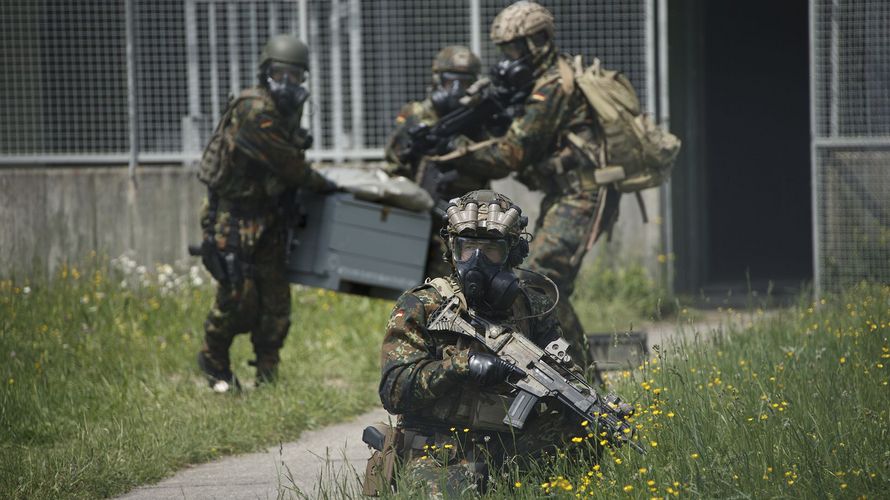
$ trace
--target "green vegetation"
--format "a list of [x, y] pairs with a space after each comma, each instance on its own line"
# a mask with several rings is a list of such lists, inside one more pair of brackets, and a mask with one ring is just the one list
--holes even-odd
[[162, 478], [185, 464], [206, 461], [225, 454], [253, 450], [297, 437], [301, 431], [342, 420], [378, 403], [376, 393], [381, 332], [392, 306], [389, 302], [302, 288], [294, 288], [295, 325], [285, 346], [279, 384], [252, 389], [253, 369], [245, 364], [252, 356], [248, 337], [238, 336], [232, 353], [235, 372], [251, 387], [239, 396], [210, 393], [194, 364], [203, 336], [202, 323], [214, 295], [199, 273], [162, 266], [148, 273], [125, 259], [110, 264], [97, 259], [85, 268], [64, 267], [51, 283], [0, 283], [0, 424], [0, 498], [100, 497], [121, 493], [134, 486]]
[[[342, 420], [377, 404], [378, 353], [381, 331], [392, 305], [388, 302], [298, 287], [294, 289], [295, 326], [284, 350], [280, 383], [234, 395], [216, 395], [207, 390], [193, 362], [202, 337], [201, 325], [214, 293], [199, 273], [162, 266], [147, 273], [124, 259], [113, 264], [97, 259], [84, 268], [64, 267], [50, 283], [0, 282], [0, 429], [0, 498], [106, 497], [166, 476], [179, 467], [296, 438], [303, 430]], [[537, 498], [541, 496], [658, 497], [880, 497], [890, 489], [890, 366], [890, 287], [862, 285], [817, 304], [802, 303], [787, 312], [762, 318], [747, 329], [731, 329], [708, 341], [663, 346], [641, 369], [613, 374], [612, 388], [638, 405], [638, 435], [650, 452], [643, 457], [626, 448], [607, 452], [598, 465], [567, 453], [533, 471], [496, 478], [491, 497]], [[660, 296], [642, 270], [606, 271], [594, 267], [582, 280], [574, 298], [584, 321], [604, 332], [658, 314]], [[232, 356], [241, 380], [252, 386], [250, 341], [244, 336], [238, 338]], [[590, 445], [586, 430], [579, 427], [580, 449]], [[353, 491], [344, 479], [334, 498]]]
[[[734, 329], [718, 334], [711, 341], [668, 345], [637, 370], [614, 374], [612, 388], [636, 403], [638, 436], [649, 452], [642, 456], [627, 448], [606, 451], [599, 463], [571, 458], [591, 449], [592, 441], [601, 438], [579, 426], [578, 444], [570, 444], [553, 460], [528, 473], [513, 472], [506, 477], [495, 479], [490, 498], [589, 497], [667, 498], [693, 496], [708, 498], [885, 498], [890, 485], [890, 286], [862, 285], [814, 304], [800, 303], [797, 308], [764, 318], [743, 330]], [[399, 495], [408, 498], [418, 493], [407, 488]]]
[[576, 290], [571, 299], [579, 318], [587, 331], [605, 333], [628, 331], [632, 324], [635, 328], [643, 320], [657, 320], [673, 312], [675, 304], [666, 300], [667, 294], [665, 290], [657, 285], [644, 267], [638, 265], [617, 267], [607, 266], [601, 258], [583, 267], [576, 283]]

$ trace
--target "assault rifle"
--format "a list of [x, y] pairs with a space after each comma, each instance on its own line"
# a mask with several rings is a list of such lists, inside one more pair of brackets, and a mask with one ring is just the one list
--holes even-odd
[[460, 106], [442, 117], [432, 126], [421, 123], [415, 125], [408, 130], [407, 143], [399, 154], [399, 159], [402, 163], [416, 165], [419, 160], [425, 156], [447, 153], [450, 142], [459, 135], [469, 133], [483, 127], [498, 135], [503, 134], [514, 118], [522, 115], [524, 102], [531, 90], [532, 80], [515, 85], [506, 83], [507, 78], [499, 75], [497, 65], [492, 70], [492, 77], [479, 79], [467, 89], [465, 96], [460, 99]]
[[579, 375], [570, 370], [571, 358], [566, 352], [569, 344], [561, 338], [549, 343], [545, 350], [523, 335], [507, 327], [490, 322], [478, 316], [471, 318], [464, 317], [459, 297], [453, 297], [433, 313], [427, 327], [430, 331], [448, 331], [467, 336], [483, 344], [490, 351], [518, 369], [509, 382], [518, 392], [503, 421], [515, 429], [522, 429], [530, 413], [541, 398], [552, 397], [584, 419], [597, 424], [599, 432], [606, 432], [606, 438], [617, 446], [627, 444], [637, 451], [645, 454], [645, 450], [632, 440], [633, 429], [626, 419], [633, 414], [632, 408], [613, 393], [602, 397]]

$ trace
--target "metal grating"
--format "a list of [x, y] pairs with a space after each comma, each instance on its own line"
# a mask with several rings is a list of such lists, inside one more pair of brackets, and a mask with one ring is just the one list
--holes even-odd
[[[423, 98], [429, 81], [432, 56], [444, 45], [463, 44], [480, 49], [485, 67], [495, 62], [496, 52], [488, 39], [489, 24], [499, 10], [511, 2], [487, 0], [448, 3], [429, 0], [145, 0], [104, 1], [6, 0], [0, 20], [0, 60], [5, 71], [0, 76], [0, 104], [6, 112], [0, 118], [0, 164], [127, 162], [131, 157], [141, 162], [176, 162], [196, 159], [230, 95], [254, 83], [257, 55], [269, 35], [288, 31], [308, 41], [312, 52], [310, 83], [312, 100], [304, 123], [317, 138], [309, 157], [319, 160], [379, 159], [395, 114], [404, 102]], [[544, 0], [557, 19], [557, 42], [563, 51], [602, 59], [606, 66], [626, 71], [647, 103], [647, 75], [654, 74], [646, 33], [649, 0]], [[127, 60], [127, 41], [132, 47], [133, 59]], [[132, 72], [133, 90], [128, 88], [128, 72]], [[129, 140], [132, 122], [135, 140]]]
[[839, 0], [811, 0], [811, 21], [813, 153], [814, 250], [817, 291], [832, 290], [865, 279], [886, 283], [890, 281], [890, 85], [890, 6], [887, 2], [878, 0], [843, 1]]

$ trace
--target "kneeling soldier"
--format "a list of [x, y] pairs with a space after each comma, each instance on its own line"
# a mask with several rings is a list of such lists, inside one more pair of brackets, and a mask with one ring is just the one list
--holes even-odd
[[[400, 296], [388, 323], [382, 349], [382, 379], [378, 391], [383, 404], [390, 413], [399, 415], [396, 437], [387, 441], [393, 443], [401, 465], [401, 473], [420, 480], [428, 489], [427, 494], [451, 496], [484, 489], [487, 476], [512, 457], [530, 459], [556, 447], [573, 433], [580, 433], [579, 418], [563, 409], [537, 404], [520, 429], [506, 425], [505, 418], [517, 393], [507, 382], [523, 377], [522, 370], [503, 360], [474, 338], [430, 324], [445, 305], [459, 303], [462, 314], [472, 323], [482, 321], [518, 332], [541, 348], [556, 341], [562, 342], [560, 326], [551, 312], [554, 304], [545, 287], [517, 277], [513, 270], [528, 254], [526, 218], [509, 198], [489, 190], [480, 190], [451, 201], [443, 232], [452, 269], [451, 276], [436, 278]], [[380, 485], [388, 483], [369, 477]], [[392, 456], [386, 468], [392, 470]], [[569, 361], [568, 369], [578, 371]]]

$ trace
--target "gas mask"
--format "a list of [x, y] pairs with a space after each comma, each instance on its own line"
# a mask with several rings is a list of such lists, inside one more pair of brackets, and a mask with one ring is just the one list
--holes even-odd
[[498, 61], [491, 69], [491, 78], [497, 87], [508, 89], [514, 91], [523, 89], [527, 87], [532, 83], [534, 78], [533, 69], [530, 64], [530, 57], [525, 57], [515, 60], [508, 58], [504, 58]]
[[468, 303], [473, 307], [498, 311], [505, 311], [511, 307], [519, 292], [519, 280], [507, 264], [510, 249], [506, 239], [473, 238], [454, 236], [452, 246], [453, 257], [458, 276]]
[[446, 115], [460, 106], [460, 99], [466, 95], [466, 89], [477, 79], [474, 75], [462, 73], [450, 72], [449, 71], [434, 74], [434, 79], [435, 87], [430, 94], [430, 98], [434, 108], [439, 116]]
[[265, 81], [275, 103], [281, 113], [286, 116], [299, 111], [309, 96], [308, 90], [301, 85], [305, 80], [305, 71], [301, 66], [277, 62], [271, 62], [265, 72]]

